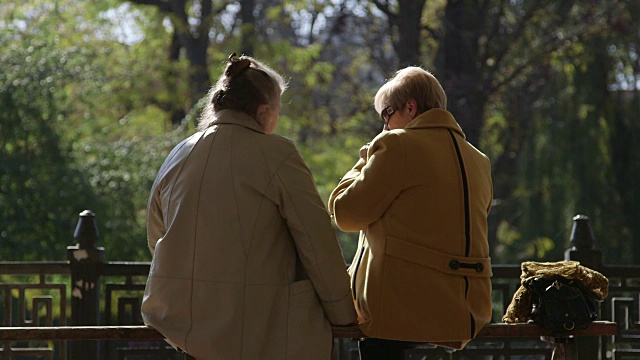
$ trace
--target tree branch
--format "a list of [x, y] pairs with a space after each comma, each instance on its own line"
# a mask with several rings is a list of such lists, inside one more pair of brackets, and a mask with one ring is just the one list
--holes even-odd
[[[513, 36], [510, 36], [510, 40], [502, 42], [503, 45], [501, 49], [499, 49], [495, 55], [495, 64], [493, 70], [498, 69], [500, 64], [504, 58], [506, 53], [512, 48], [512, 44], [515, 43], [515, 39], [521, 37], [524, 30], [530, 21], [532, 20], [535, 13], [542, 8], [542, 2], [534, 2], [535, 6], [532, 10], [526, 12], [525, 16], [519, 21], [517, 29], [513, 32]], [[490, 53], [486, 53], [486, 57], [488, 57]], [[504, 13], [503, 8], [502, 7], [501, 12]]]
[[435, 29], [427, 25], [424, 25], [423, 28], [425, 30], [437, 41], [441, 41], [441, 37], [440, 34], [435, 31]]
[[379, 0], [372, 0], [373, 4], [381, 11], [390, 19], [395, 19], [398, 15], [394, 13], [390, 10], [388, 2], [383, 3]]
[[171, 7], [169, 3], [165, 0], [126, 0], [133, 3], [143, 5], [148, 5], [157, 7], [160, 11], [165, 12], [171, 12]]

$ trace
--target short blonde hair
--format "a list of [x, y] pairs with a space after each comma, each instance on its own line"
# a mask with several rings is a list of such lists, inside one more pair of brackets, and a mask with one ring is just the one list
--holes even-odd
[[385, 107], [390, 106], [395, 110], [401, 109], [409, 99], [413, 99], [416, 101], [419, 114], [434, 108], [446, 109], [447, 103], [447, 98], [444, 90], [437, 79], [429, 72], [419, 67], [408, 67], [400, 70], [379, 89], [374, 98], [374, 107], [379, 114]]

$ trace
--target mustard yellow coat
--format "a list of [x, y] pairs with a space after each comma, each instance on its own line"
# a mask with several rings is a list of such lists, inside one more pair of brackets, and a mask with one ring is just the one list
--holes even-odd
[[280, 136], [264, 134], [254, 118], [240, 112], [226, 110], [218, 113], [212, 126], [190, 137], [174, 148], [162, 166], [153, 185], [148, 207], [148, 240], [153, 258], [142, 305], [142, 313], [145, 323], [157, 329], [173, 344], [199, 360], [326, 360], [330, 358], [333, 338], [330, 324], [345, 325], [355, 321], [356, 315], [352, 301], [346, 265], [327, 211], [317, 192], [312, 175], [292, 142]]
[[462, 348], [491, 318], [491, 267], [487, 237], [487, 219], [492, 199], [492, 184], [489, 159], [465, 140], [465, 135], [451, 114], [445, 110], [433, 109], [418, 116], [404, 128], [381, 133], [371, 142], [366, 159], [362, 159], [343, 177], [330, 197], [328, 205], [338, 227], [344, 231], [360, 231], [359, 245], [350, 269], [352, 291], [363, 331], [369, 337], [399, 340], [437, 343], [454, 348]]

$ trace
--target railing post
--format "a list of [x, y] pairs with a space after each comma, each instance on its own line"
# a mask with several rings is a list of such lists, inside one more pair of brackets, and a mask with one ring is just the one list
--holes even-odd
[[[99, 325], [100, 283], [100, 278], [104, 256], [104, 249], [95, 247], [95, 243], [98, 237], [98, 230], [95, 214], [89, 210], [84, 210], [79, 215], [79, 219], [74, 234], [76, 245], [67, 247], [67, 257], [71, 271], [72, 290], [71, 305], [71, 324], [76, 326], [87, 325]], [[73, 341], [70, 345], [70, 360], [77, 360], [84, 359], [91, 360], [99, 358], [99, 348], [98, 341]]]
[[573, 226], [570, 237], [570, 242], [571, 248], [565, 251], [565, 260], [570, 260], [579, 261], [582, 265], [595, 270], [599, 270], [602, 266], [602, 251], [594, 248], [595, 240], [589, 217], [584, 215], [577, 215], [573, 217]]
[[[577, 215], [573, 217], [573, 225], [570, 237], [570, 248], [566, 250], [564, 260], [570, 260], [579, 261], [581, 265], [599, 271], [602, 266], [602, 251], [594, 248], [595, 240], [589, 217], [584, 215]], [[579, 350], [581, 360], [595, 360], [599, 359], [600, 349], [602, 345], [602, 340], [600, 337], [596, 338], [588, 337], [579, 337], [575, 340]]]

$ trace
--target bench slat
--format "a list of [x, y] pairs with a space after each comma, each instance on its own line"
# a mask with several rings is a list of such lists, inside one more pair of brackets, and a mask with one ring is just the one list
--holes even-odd
[[[106, 340], [111, 339], [115, 340], [128, 339], [142, 340], [163, 339], [164, 337], [155, 329], [143, 325], [141, 326], [74, 326], [52, 327], [0, 327], [0, 340], [14, 341], [19, 340], [48, 340], [52, 339], [63, 340]], [[549, 336], [548, 332], [538, 325], [532, 324], [517, 324], [491, 323], [483, 328], [477, 337], [530, 337]], [[588, 328], [572, 332], [568, 335], [581, 336], [609, 336], [618, 334], [618, 329], [615, 322], [601, 321], [595, 321]], [[361, 338], [365, 336], [357, 326], [332, 326], [333, 336], [337, 338]]]
[[[478, 337], [525, 337], [546, 336], [550, 336], [549, 332], [540, 326], [535, 324], [515, 323], [517, 324], [497, 323], [491, 323], [485, 327], [479, 332]], [[567, 335], [580, 336], [605, 336], [616, 335], [618, 332], [618, 328], [616, 322], [602, 321], [594, 321], [586, 329], [573, 331]]]
[[163, 335], [156, 330], [146, 326], [64, 326], [60, 327], [0, 327], [0, 340], [45, 340], [49, 339], [64, 340], [106, 340], [111, 339], [115, 340], [126, 339], [146, 340], [159, 339], [164, 339]]

